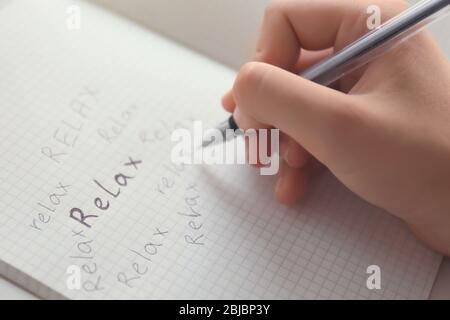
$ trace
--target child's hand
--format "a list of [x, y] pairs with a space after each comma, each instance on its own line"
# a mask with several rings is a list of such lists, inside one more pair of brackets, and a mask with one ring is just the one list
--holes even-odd
[[308, 171], [316, 159], [330, 169], [338, 179], [354, 192], [370, 202], [389, 211], [404, 220], [420, 238], [435, 249], [450, 255], [450, 68], [448, 60], [441, 52], [427, 32], [423, 32], [364, 68], [340, 80], [335, 87], [338, 91], [315, 84], [289, 72], [296, 72], [321, 59], [333, 50], [338, 50], [367, 32], [367, 7], [375, 3], [381, 8], [382, 19], [386, 20], [405, 9], [405, 2], [390, 0], [364, 0], [356, 1], [340, 0], [288, 1], [275, 1], [268, 9], [265, 16], [255, 61], [244, 66], [239, 73], [232, 91], [224, 97], [223, 103], [227, 110], [234, 113], [237, 122], [243, 129], [273, 126], [283, 131], [280, 153], [284, 160], [275, 191], [279, 200], [287, 203], [295, 201], [303, 192]]

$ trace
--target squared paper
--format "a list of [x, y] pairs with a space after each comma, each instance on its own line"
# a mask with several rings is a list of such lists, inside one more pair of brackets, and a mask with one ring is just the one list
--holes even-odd
[[[170, 134], [177, 127], [189, 127], [193, 119], [202, 119], [211, 125], [227, 117], [220, 109], [219, 98], [231, 85], [235, 75], [233, 71], [98, 7], [82, 2], [75, 3], [81, 10], [81, 30], [69, 30], [66, 25], [67, 8], [75, 2], [55, 0], [27, 1], [16, 0], [0, 8], [0, 37], [2, 44], [0, 59], [0, 94], [2, 115], [0, 119], [0, 213], [0, 273], [44, 298], [189, 299], [301, 299], [394, 299], [427, 298], [442, 258], [418, 242], [401, 221], [357, 198], [328, 173], [323, 174], [315, 184], [305, 201], [291, 208], [277, 204], [273, 195], [274, 177], [262, 177], [253, 169], [242, 166], [174, 166], [170, 160], [171, 147]], [[118, 172], [133, 175], [116, 199], [98, 187], [94, 179], [111, 190], [118, 188], [113, 179]], [[369, 265], [379, 265], [382, 273], [382, 290], [369, 290], [366, 286]], [[80, 208], [87, 214], [97, 214], [89, 228], [69, 217], [72, 208]], [[70, 289], [68, 269], [75, 266], [81, 271], [81, 288]], [[109, 202], [110, 208], [103, 212], [93, 205], [96, 197]], [[195, 217], [185, 215], [189, 209], [187, 198], [195, 198]], [[142, 161], [136, 170], [124, 165], [130, 158]], [[41, 231], [31, 226], [41, 219], [50, 222], [37, 224]], [[119, 127], [111, 137], [104, 139], [113, 127]], [[145, 248], [157, 254], [142, 257]], [[119, 277], [125, 274], [131, 280], [125, 284]], [[202, 244], [188, 243], [197, 236]], [[58, 156], [48, 157], [49, 150]]]

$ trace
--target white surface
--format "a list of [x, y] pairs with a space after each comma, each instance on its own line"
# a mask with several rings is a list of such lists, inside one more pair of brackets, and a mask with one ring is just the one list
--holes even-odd
[[[187, 6], [185, 0], [153, 0], [149, 1], [141, 0], [98, 0], [115, 5], [119, 10], [136, 17], [150, 26], [190, 45], [200, 51], [208, 54], [223, 62], [236, 67], [243, 63], [250, 54], [253, 41], [266, 0], [253, 0], [249, 1], [231, 0], [213, 1], [205, 0], [191, 0]], [[442, 265], [431, 295], [435, 299], [450, 298], [450, 261], [447, 257]], [[0, 279], [0, 298], [19, 299], [33, 298], [33, 296], [3, 279]], [[447, 37], [445, 33], [450, 27], [450, 19], [448, 18], [432, 27], [448, 54], [450, 50], [450, 42], [444, 42]], [[221, 46], [215, 45], [219, 37]]]

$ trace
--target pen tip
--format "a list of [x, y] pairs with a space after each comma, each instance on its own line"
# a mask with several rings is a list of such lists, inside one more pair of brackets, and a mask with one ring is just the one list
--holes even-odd
[[205, 148], [212, 144], [212, 142], [215, 140], [206, 140], [202, 141], [201, 145], [199, 145], [197, 149], [200, 149]]

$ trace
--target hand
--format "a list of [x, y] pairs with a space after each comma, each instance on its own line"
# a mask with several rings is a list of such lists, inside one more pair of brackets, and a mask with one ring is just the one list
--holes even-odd
[[295, 73], [345, 46], [367, 32], [367, 6], [374, 4], [379, 5], [384, 21], [407, 8], [405, 2], [394, 0], [366, 0], [354, 1], [340, 0], [288, 1], [274, 1], [266, 11], [254, 62], [244, 65], [238, 75], [233, 88], [223, 99], [224, 107], [231, 112], [242, 129], [270, 127], [278, 128], [283, 132], [280, 143], [280, 154], [284, 161], [277, 181], [276, 196], [283, 203], [293, 203], [304, 193], [310, 169], [317, 161], [323, 164], [347, 187], [369, 202], [384, 209], [404, 220], [419, 237], [434, 249], [450, 256], [450, 63], [425, 30], [367, 66], [343, 78], [330, 89], [300, 78]]

